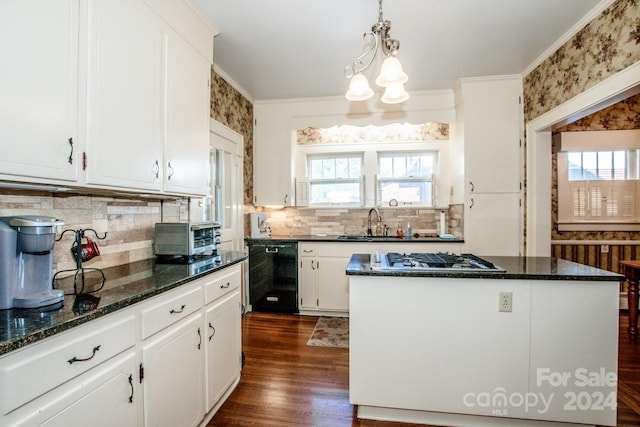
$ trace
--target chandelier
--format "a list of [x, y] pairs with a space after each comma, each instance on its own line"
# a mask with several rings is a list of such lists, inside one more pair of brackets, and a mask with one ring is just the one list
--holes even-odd
[[401, 63], [396, 56], [400, 45], [399, 41], [390, 37], [391, 22], [383, 19], [382, 0], [379, 0], [379, 8], [378, 21], [372, 26], [371, 31], [364, 32], [363, 39], [370, 38], [372, 42], [369, 48], [365, 50], [362, 54], [344, 68], [345, 77], [351, 79], [348, 90], [345, 96], [348, 101], [362, 101], [373, 97], [373, 92], [366, 77], [363, 73], [374, 61], [380, 46], [385, 57], [378, 76], [375, 81], [378, 86], [385, 88], [381, 101], [388, 104], [395, 104], [403, 102], [409, 98], [409, 94], [405, 91], [404, 84], [409, 78], [403, 70]]

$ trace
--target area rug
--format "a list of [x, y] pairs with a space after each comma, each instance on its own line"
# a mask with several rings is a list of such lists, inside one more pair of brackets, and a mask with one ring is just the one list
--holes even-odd
[[313, 332], [306, 345], [315, 346], [336, 347], [349, 348], [349, 319], [342, 317], [320, 317], [316, 324]]

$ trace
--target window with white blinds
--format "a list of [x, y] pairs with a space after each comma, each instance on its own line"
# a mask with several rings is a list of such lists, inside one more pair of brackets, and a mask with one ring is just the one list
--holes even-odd
[[571, 210], [571, 218], [575, 220], [628, 222], [638, 220], [638, 205], [636, 196], [638, 192], [638, 181], [626, 180], [628, 181], [571, 181], [570, 186]]
[[591, 224], [594, 231], [595, 224], [602, 224], [605, 230], [625, 229], [624, 224], [630, 224], [635, 226], [640, 224], [640, 183], [638, 174], [640, 170], [638, 164], [640, 157], [637, 150], [627, 150], [574, 151], [558, 153], [558, 220], [559, 230], [575, 230], [588, 228], [574, 228], [571, 224]]

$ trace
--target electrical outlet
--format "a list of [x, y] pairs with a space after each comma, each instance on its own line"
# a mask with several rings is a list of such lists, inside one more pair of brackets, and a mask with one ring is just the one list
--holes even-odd
[[512, 302], [513, 297], [512, 292], [499, 292], [499, 312], [512, 312]]
[[602, 244], [601, 247], [601, 253], [609, 253], [609, 245], [607, 244]]

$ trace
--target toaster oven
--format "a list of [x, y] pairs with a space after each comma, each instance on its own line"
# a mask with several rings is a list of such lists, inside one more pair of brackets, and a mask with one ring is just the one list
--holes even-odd
[[221, 241], [220, 223], [216, 222], [201, 222], [193, 223], [167, 222], [167, 223], [155, 223], [155, 254], [163, 256], [189, 256], [200, 255], [209, 252], [215, 254], [220, 247]]

